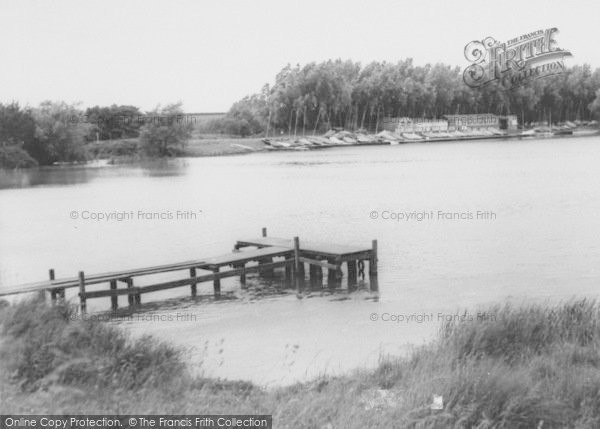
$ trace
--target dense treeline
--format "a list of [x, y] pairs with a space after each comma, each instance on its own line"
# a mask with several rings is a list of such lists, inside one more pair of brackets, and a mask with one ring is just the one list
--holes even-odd
[[375, 129], [384, 116], [439, 118], [445, 114], [475, 113], [516, 114], [523, 123], [550, 121], [589, 120], [600, 111], [600, 68], [593, 71], [589, 65], [570, 67], [562, 74], [533, 81], [519, 88], [509, 89], [495, 83], [474, 90], [463, 83], [461, 68], [440, 64], [420, 66], [414, 65], [410, 58], [396, 63], [373, 62], [363, 67], [357, 62], [337, 60], [292, 67], [288, 65], [277, 74], [274, 86], [264, 86], [260, 93], [246, 97], [233, 105], [226, 117], [212, 122], [207, 129], [231, 134], [250, 135], [272, 130], [287, 132], [313, 132], [334, 127]]
[[[474, 90], [463, 83], [461, 68], [441, 64], [418, 66], [408, 59], [395, 63], [373, 62], [363, 67], [359, 62], [337, 60], [284, 67], [277, 75], [273, 86], [265, 85], [260, 92], [235, 102], [226, 116], [201, 125], [204, 131], [224, 133], [245, 136], [265, 133], [314, 133], [336, 127], [377, 130], [384, 116], [438, 118], [446, 114], [475, 113], [516, 114], [522, 124], [538, 122], [588, 121], [600, 114], [600, 69], [592, 70], [589, 65], [571, 67], [561, 74], [536, 80], [513, 90], [494, 83]], [[180, 103], [142, 113], [137, 106], [95, 106], [86, 110], [61, 102], [44, 102], [36, 108], [22, 108], [17, 104], [0, 105], [0, 167], [16, 168], [65, 162], [83, 161], [90, 155], [85, 149], [85, 143], [104, 140], [137, 139], [118, 149], [153, 156], [170, 156], [179, 154], [191, 134], [191, 125], [170, 121], [147, 121], [147, 117], [172, 118], [183, 113]]]
[[191, 134], [191, 124], [177, 123], [175, 118], [182, 113], [181, 104], [168, 105], [143, 114], [136, 106], [118, 106], [102, 107], [96, 106], [83, 111], [75, 105], [70, 105], [63, 102], [48, 102], [40, 103], [37, 108], [22, 108], [16, 103], [4, 105], [0, 103], [0, 168], [24, 168], [39, 165], [50, 165], [61, 162], [82, 162], [89, 158], [89, 154], [86, 148], [86, 142], [139, 137], [139, 144], [134, 145], [134, 149], [144, 155], [154, 157], [178, 155]]

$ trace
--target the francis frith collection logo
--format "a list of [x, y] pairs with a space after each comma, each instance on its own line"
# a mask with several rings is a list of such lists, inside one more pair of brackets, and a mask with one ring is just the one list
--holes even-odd
[[464, 52], [466, 58], [471, 64], [464, 70], [463, 80], [469, 87], [476, 88], [495, 82], [499, 83], [504, 87], [510, 89], [524, 85], [534, 80], [562, 73], [565, 69], [564, 58], [573, 55], [568, 51], [558, 47], [554, 36], [559, 32], [557, 28], [540, 30], [517, 37], [502, 43], [490, 36], [480, 41], [473, 41], [466, 45]]

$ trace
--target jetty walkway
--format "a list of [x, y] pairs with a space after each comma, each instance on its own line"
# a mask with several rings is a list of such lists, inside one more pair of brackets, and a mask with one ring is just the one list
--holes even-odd
[[[349, 292], [357, 288], [359, 278], [365, 279], [365, 264], [368, 264], [369, 287], [373, 291], [378, 291], [377, 270], [377, 240], [373, 240], [370, 247], [351, 246], [329, 243], [305, 242], [296, 237], [292, 239], [268, 237], [266, 228], [262, 228], [262, 237], [239, 240], [235, 243], [233, 252], [222, 255], [164, 265], [88, 275], [81, 270], [76, 277], [56, 279], [54, 269], [49, 269], [49, 280], [19, 285], [6, 289], [0, 290], [0, 296], [5, 296], [29, 293], [48, 293], [52, 301], [65, 298], [65, 289], [78, 288], [81, 312], [86, 313], [88, 299], [110, 297], [112, 310], [118, 310], [118, 296], [126, 295], [129, 307], [133, 308], [141, 304], [141, 296], [146, 293], [182, 287], [190, 287], [191, 296], [196, 296], [198, 284], [212, 281], [215, 298], [221, 295], [221, 279], [239, 275], [241, 287], [246, 288], [246, 274], [256, 272], [267, 278], [273, 277], [276, 269], [282, 269], [284, 282], [289, 287], [294, 287], [298, 292], [324, 288], [324, 271], [327, 270], [327, 289], [338, 289], [342, 287], [343, 272], [342, 267], [346, 267], [347, 288]], [[138, 286], [134, 285], [134, 278], [170, 272], [185, 273], [182, 278], [148, 285]], [[103, 285], [106, 287], [90, 289], [93, 285]], [[309, 273], [308, 282], [306, 276], [306, 265]]]

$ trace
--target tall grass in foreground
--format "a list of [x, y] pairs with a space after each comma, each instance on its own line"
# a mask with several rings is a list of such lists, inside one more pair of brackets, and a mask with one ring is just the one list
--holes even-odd
[[106, 324], [93, 321], [72, 321], [78, 317], [74, 308], [65, 304], [49, 307], [41, 299], [17, 304], [7, 308], [2, 315], [3, 332], [9, 339], [2, 351], [2, 359], [24, 391], [34, 391], [52, 384], [91, 386], [117, 386], [123, 388], [158, 387], [174, 377], [180, 376], [186, 371], [180, 351], [169, 345], [148, 337], [131, 342], [123, 331]]
[[[20, 387], [11, 384], [7, 405], [0, 405], [0, 412], [29, 411], [33, 412], [194, 413], [252, 413], [273, 414], [276, 428], [447, 428], [550, 428], [555, 427], [600, 428], [600, 307], [593, 301], [581, 300], [554, 306], [531, 305], [519, 307], [499, 306], [485, 309], [485, 313], [494, 317], [448, 323], [441, 327], [438, 341], [416, 350], [409, 359], [383, 359], [377, 369], [336, 378], [326, 377], [311, 382], [278, 389], [264, 390], [248, 384], [196, 378], [189, 374], [179, 350], [148, 338], [132, 341], [119, 329], [97, 322], [71, 322], [71, 309], [64, 306], [48, 307], [38, 302], [20, 304], [0, 310], [3, 332], [1, 369], [9, 372]], [[432, 395], [442, 395], [444, 403], [443, 410], [431, 410]], [[58, 388], [64, 388], [59, 401], [44, 395]], [[5, 385], [0, 394], [8, 392]]]

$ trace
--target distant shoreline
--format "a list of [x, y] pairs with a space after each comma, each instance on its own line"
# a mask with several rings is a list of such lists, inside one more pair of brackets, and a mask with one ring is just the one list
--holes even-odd
[[[216, 157], [247, 154], [261, 152], [269, 152], [268, 147], [264, 143], [265, 137], [222, 137], [210, 135], [205, 137], [199, 136], [192, 138], [177, 156], [171, 157], [171, 159], [193, 157]], [[49, 167], [69, 165], [85, 165], [97, 160], [107, 160], [109, 164], [126, 164], [139, 162], [145, 159], [138, 151], [139, 138], [131, 138], [108, 141], [92, 142], [85, 145], [86, 150], [90, 156], [87, 162], [73, 163], [59, 163]], [[407, 140], [395, 143], [400, 145], [415, 143], [419, 144], [436, 143], [472, 142], [494, 140], [498, 141], [509, 140], [532, 140], [564, 139], [580, 137], [600, 136], [600, 130], [596, 129], [575, 130], [572, 135], [542, 135], [524, 136], [519, 134], [500, 136], [468, 136], [452, 138], [429, 138], [411, 141]], [[325, 148], [382, 145], [390, 145], [389, 141], [363, 144], [331, 145]], [[284, 135], [269, 138], [272, 140], [295, 141], [315, 136], [292, 136]], [[14, 169], [0, 167], [0, 170], [9, 171]], [[29, 167], [34, 169], [40, 167]]]
[[[269, 151], [263, 141], [265, 137], [253, 137], [235, 138], [227, 137], [221, 138], [212, 136], [208, 138], [195, 138], [190, 141], [180, 154], [175, 158], [188, 157], [210, 157], [246, 154]], [[479, 137], [447, 138], [406, 141], [399, 143], [400, 145], [413, 143], [422, 144], [431, 143], [460, 142], [467, 141], [471, 142], [493, 140], [503, 140], [510, 139], [514, 140], [561, 139], [579, 137], [600, 136], [600, 130], [580, 130], [571, 135], [527, 136], [515, 135], [509, 136]], [[389, 143], [379, 143], [375, 144], [356, 144], [329, 146], [330, 147], [345, 147], [383, 145], [389, 145]], [[284, 135], [269, 138], [272, 140], [287, 140], [302, 139], [303, 136], [296, 137]], [[122, 157], [114, 156], [113, 163], [128, 163], [127, 157]], [[110, 159], [112, 156], [104, 156], [97, 159]], [[241, 146], [246, 146], [252, 149], [245, 149]]]

